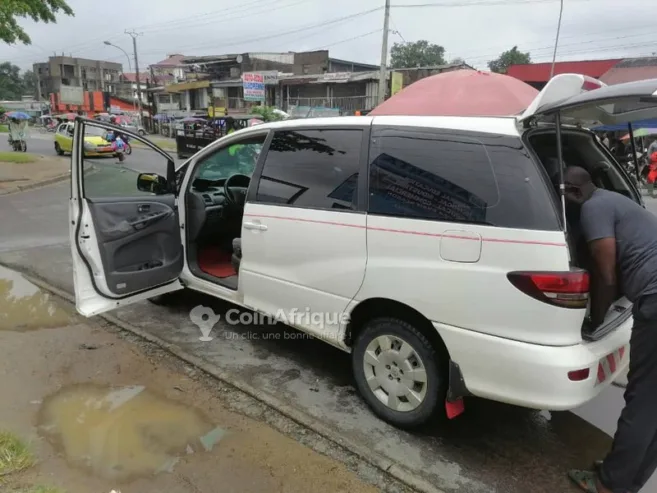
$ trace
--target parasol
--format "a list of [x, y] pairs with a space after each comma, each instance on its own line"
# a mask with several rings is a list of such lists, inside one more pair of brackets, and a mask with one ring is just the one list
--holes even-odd
[[6, 117], [15, 119], [20, 120], [28, 120], [32, 117], [28, 114], [23, 112], [17, 111], [13, 111], [6, 113]]
[[[633, 134], [634, 138], [644, 137], [652, 135], [657, 135], [657, 128], [654, 128], [644, 127], [634, 131]], [[620, 138], [624, 141], [629, 140], [630, 136], [630, 134], [629, 133]]]
[[370, 112], [369, 116], [390, 115], [438, 116], [506, 116], [517, 115], [526, 109], [540, 92], [534, 88], [518, 79], [506, 75], [467, 69], [462, 69], [439, 74], [422, 79], [412, 84], [387, 100]]

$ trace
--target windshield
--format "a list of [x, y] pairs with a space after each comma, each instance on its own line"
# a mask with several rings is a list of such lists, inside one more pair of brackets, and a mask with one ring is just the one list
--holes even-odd
[[93, 136], [104, 137], [109, 131], [100, 127], [98, 127], [90, 125], [86, 125], [85, 128], [85, 137], [89, 137]]
[[253, 173], [266, 136], [264, 135], [231, 145], [203, 159], [197, 171], [196, 179], [208, 181], [222, 181], [235, 174], [242, 174], [251, 177]]

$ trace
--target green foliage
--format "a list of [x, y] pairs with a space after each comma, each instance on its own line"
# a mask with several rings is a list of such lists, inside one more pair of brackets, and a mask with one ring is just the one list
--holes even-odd
[[35, 22], [56, 23], [56, 14], [60, 12], [70, 16], [74, 15], [72, 10], [65, 0], [0, 0], [0, 41], [10, 44], [15, 44], [20, 42], [26, 45], [32, 44], [29, 36], [22, 27], [19, 26], [17, 19], [22, 18], [30, 18]]
[[31, 95], [35, 97], [37, 96], [37, 88], [38, 80], [36, 75], [32, 70], [28, 70], [23, 73], [22, 77], [23, 83], [23, 95]]
[[407, 43], [394, 43], [391, 50], [391, 64], [392, 68], [408, 68], [434, 66], [446, 64], [444, 57], [445, 53], [444, 47], [436, 44], [432, 44], [425, 40], [419, 40], [419, 41]]
[[251, 114], [260, 116], [265, 122], [276, 121], [282, 120], [284, 118], [279, 114], [274, 111], [275, 107], [265, 106], [253, 106], [250, 112]]
[[[9, 62], [0, 63], [0, 100], [20, 100], [23, 95], [29, 95], [36, 96], [36, 89], [37, 79], [35, 74], [31, 71], [27, 71], [21, 75], [19, 67], [14, 65]], [[0, 114], [5, 112], [0, 108]]]
[[531, 58], [529, 52], [524, 53], [519, 51], [516, 45], [512, 49], [504, 52], [496, 59], [489, 62], [488, 65], [489, 69], [493, 72], [505, 74], [508, 70], [509, 66], [516, 64], [526, 64], [531, 63]]

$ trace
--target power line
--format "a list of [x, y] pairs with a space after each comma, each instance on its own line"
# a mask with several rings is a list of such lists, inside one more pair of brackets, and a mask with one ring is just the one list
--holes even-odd
[[[402, 5], [392, 5], [393, 8], [420, 8], [443, 7], [459, 7], [482, 6], [500, 6], [523, 5], [530, 5], [542, 3], [554, 3], [560, 0], [494, 0], [490, 1], [480, 0], [475, 0], [465, 4], [463, 1], [453, 2], [430, 3]], [[569, 0], [572, 2], [583, 2], [592, 1], [594, 0]]]
[[348, 42], [363, 38], [374, 34], [381, 33], [384, 29], [378, 29], [373, 31], [368, 32], [349, 38], [329, 44], [314, 48], [308, 51], [314, 51], [323, 49]]

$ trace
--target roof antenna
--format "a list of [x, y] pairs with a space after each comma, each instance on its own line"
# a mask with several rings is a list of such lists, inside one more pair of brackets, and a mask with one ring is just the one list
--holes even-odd
[[560, 10], [557, 30], [554, 48], [553, 58], [552, 62], [550, 75], [550, 79], [552, 79], [554, 72], [558, 45], [563, 11], [563, 0], [560, 0]]

